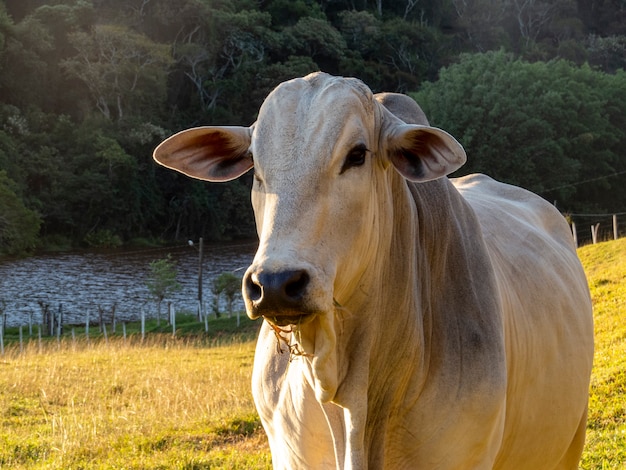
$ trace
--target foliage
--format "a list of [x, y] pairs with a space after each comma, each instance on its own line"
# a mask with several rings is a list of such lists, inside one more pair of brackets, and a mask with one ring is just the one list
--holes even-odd
[[[545, 127], [546, 117], [533, 117], [524, 126], [501, 133], [500, 144], [538, 133], [546, 145], [528, 147], [523, 155], [548, 154], [555, 165], [563, 166], [566, 183], [588, 172], [593, 175], [618, 169], [618, 163], [607, 159], [623, 146], [622, 137], [611, 132], [623, 121], [625, 47], [626, 41], [626, 10], [617, 2], [454, 0], [350, 0], [182, 1], [0, 0], [0, 167], [15, 184], [12, 190], [25, 208], [40, 215], [40, 237], [64, 237], [76, 245], [88, 242], [90, 234], [107, 231], [124, 242], [137, 237], [181, 240], [202, 237], [210, 241], [256, 236], [249, 199], [250, 177], [224, 186], [201, 184], [157, 167], [150, 158], [153, 148], [166, 137], [183, 128], [200, 125], [250, 125], [263, 99], [280, 82], [321, 69], [334, 74], [358, 76], [375, 91], [415, 91], [426, 81], [436, 82], [441, 67], [457, 63], [461, 54], [503, 49], [532, 63], [562, 58], [581, 66], [586, 62], [614, 76], [591, 80], [592, 68], [584, 68], [562, 80], [575, 87], [565, 93], [566, 83], [548, 83], [546, 73], [566, 66], [549, 66], [540, 80], [552, 88], [544, 108], [557, 107], [548, 118], [565, 118], [562, 126]], [[564, 189], [555, 196], [573, 199], [572, 208], [586, 205], [609, 211], [605, 195], [609, 188], [599, 183], [587, 192]], [[591, 128], [608, 119], [612, 131], [575, 134], [571, 153], [563, 154], [572, 128], [586, 126], [586, 109], [596, 111], [599, 101], [607, 104], [601, 116], [591, 115]], [[540, 169], [551, 165], [533, 161], [517, 179], [542, 187]], [[533, 73], [525, 66], [518, 82], [509, 76], [513, 89], [527, 90]], [[497, 66], [510, 67], [504, 60], [491, 65], [490, 80], [498, 76]], [[484, 80], [478, 68], [470, 77], [478, 87]], [[616, 206], [626, 201], [626, 184], [614, 202]], [[494, 92], [488, 106], [503, 109]], [[547, 145], [551, 136], [560, 142]], [[554, 166], [549, 177], [559, 176]], [[495, 111], [485, 117], [502, 117]], [[503, 122], [515, 122], [515, 115]]]
[[233, 313], [233, 305], [238, 295], [241, 295], [241, 278], [230, 272], [224, 272], [213, 279], [212, 289], [213, 299], [213, 309], [217, 316], [219, 313], [219, 299], [222, 294], [225, 296], [227, 302], [229, 317], [231, 317]]
[[156, 44], [145, 36], [118, 25], [100, 25], [96, 24], [89, 33], [83, 32], [73, 32], [68, 37], [69, 43], [78, 51], [77, 55], [62, 61], [61, 67], [86, 85], [97, 108], [107, 119], [123, 120], [126, 104], [133, 105], [134, 113], [143, 111], [144, 106], [150, 111], [153, 104], [162, 102], [165, 96], [167, 71], [172, 61], [169, 46]]
[[0, 213], [0, 254], [22, 254], [32, 250], [36, 245], [38, 232], [41, 221], [37, 213], [25, 207], [21, 200], [14, 191], [15, 184], [8, 178], [5, 171], [0, 170], [0, 208], [2, 209]]
[[119, 237], [111, 232], [110, 230], [105, 229], [99, 230], [90, 233], [85, 237], [85, 241], [90, 247], [105, 248], [110, 248], [119, 247], [122, 243]]
[[175, 292], [181, 289], [181, 285], [177, 282], [177, 270], [175, 262], [172, 259], [170, 254], [165, 258], [152, 261], [149, 266], [150, 270], [149, 276], [146, 282], [146, 285], [150, 293], [156, 299], [158, 310], [158, 317], [160, 322], [161, 310], [161, 304], [168, 294]]
[[[462, 168], [461, 173], [484, 172], [499, 180], [527, 188], [557, 202], [559, 208], [575, 212], [590, 208], [619, 211], [626, 202], [620, 178], [604, 178], [625, 171], [623, 152], [626, 141], [623, 113], [619, 110], [626, 109], [626, 76], [622, 73], [609, 75], [586, 66], [579, 67], [563, 60], [530, 63], [502, 51], [464, 55], [459, 63], [441, 70], [439, 81], [425, 84], [413, 97], [421, 104], [433, 125], [446, 129], [460, 140], [468, 153], [468, 163]], [[581, 180], [599, 178], [582, 186], [577, 185]]]

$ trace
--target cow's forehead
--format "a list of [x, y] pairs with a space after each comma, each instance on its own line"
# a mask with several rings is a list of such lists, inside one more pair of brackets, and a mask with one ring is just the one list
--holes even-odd
[[368, 87], [357, 79], [330, 76], [322, 73], [316, 73], [303, 78], [295, 79], [282, 83], [267, 97], [260, 110], [258, 119], [255, 125], [254, 142], [255, 151], [260, 157], [265, 153], [274, 155], [278, 150], [282, 153], [302, 153], [302, 149], [312, 150], [310, 146], [332, 148], [343, 132], [354, 134], [359, 132], [366, 133], [371, 131], [375, 103], [372, 93]]
[[339, 100], [343, 101], [357, 98], [366, 106], [371, 106], [373, 99], [372, 91], [361, 81], [357, 79], [331, 76], [327, 74], [317, 72], [302, 78], [298, 78], [282, 83], [269, 94], [261, 109], [262, 114], [264, 109], [275, 105], [286, 106], [295, 111], [294, 106], [301, 111], [307, 111], [312, 104], [330, 104], [326, 100]]

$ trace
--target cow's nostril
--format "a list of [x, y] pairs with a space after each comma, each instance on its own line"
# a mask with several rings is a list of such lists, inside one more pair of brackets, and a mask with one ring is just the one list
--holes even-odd
[[255, 281], [253, 274], [248, 274], [245, 279], [245, 289], [246, 295], [248, 299], [254, 302], [259, 301], [262, 297], [263, 294], [261, 286], [258, 281], [259, 280]]
[[298, 299], [302, 297], [310, 280], [310, 276], [306, 271], [302, 270], [303, 271], [293, 271], [290, 279], [287, 280], [284, 287], [286, 296], [291, 299]]

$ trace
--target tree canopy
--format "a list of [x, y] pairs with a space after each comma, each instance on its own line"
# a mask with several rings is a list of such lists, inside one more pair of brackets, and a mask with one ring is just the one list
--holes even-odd
[[[468, 153], [468, 162], [458, 173], [484, 172], [499, 180], [527, 188], [543, 196], [563, 209], [577, 212], [606, 210], [619, 212], [624, 209], [623, 178], [617, 177], [626, 173], [624, 154], [626, 135], [623, 111], [626, 107], [626, 76], [622, 70], [612, 76], [585, 66], [579, 67], [563, 60], [530, 63], [503, 51], [462, 55], [459, 62], [441, 70], [438, 81], [424, 84], [421, 91], [412, 95], [422, 106], [432, 125], [444, 128], [457, 137]], [[578, 185], [589, 178], [594, 185]]]
[[621, 2], [588, 0], [448, 0], [179, 0], [0, 0], [0, 253], [16, 253], [57, 239], [72, 244], [92, 244], [103, 239], [159, 238], [169, 240], [203, 237], [214, 240], [255, 236], [249, 197], [250, 176], [222, 185], [207, 185], [157, 167], [151, 160], [152, 150], [162, 139], [179, 130], [196, 125], [250, 125], [263, 99], [279, 82], [317, 70], [360, 78], [375, 91], [415, 92], [434, 123], [456, 134], [471, 154], [466, 171], [479, 170], [539, 192], [565, 210], [588, 208], [605, 211], [623, 207], [626, 197], [618, 179], [602, 178], [623, 170], [625, 119], [626, 9]]

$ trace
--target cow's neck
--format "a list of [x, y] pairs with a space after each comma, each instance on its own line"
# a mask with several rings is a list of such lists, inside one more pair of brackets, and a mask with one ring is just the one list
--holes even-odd
[[[428, 338], [423, 337], [430, 327], [434, 291], [443, 288], [449, 281], [447, 267], [453, 248], [463, 243], [465, 235], [457, 216], [459, 212], [472, 211], [447, 178], [420, 184], [408, 183], [393, 171], [390, 183], [392, 190], [392, 205], [385, 206], [381, 200], [378, 244], [376, 248], [376, 254], [369, 262], [370, 267], [363, 276], [361, 284], [344, 307], [349, 313], [341, 317], [346, 324], [341, 329], [355, 345], [348, 351], [358, 351], [358, 357], [351, 360], [368, 360], [371, 369], [380, 372], [397, 356], [405, 365], [407, 355], [414, 357], [415, 367], [421, 370], [427, 354]], [[371, 352], [363, 355], [364, 345], [368, 346]], [[377, 384], [389, 385], [383, 380], [375, 380]], [[338, 340], [339, 345], [351, 343]]]
[[[437, 300], [452, 295], [449, 290], [457, 288], [450, 273], [455, 257], [464, 256], [466, 251], [482, 249], [471, 240], [480, 236], [473, 212], [447, 178], [415, 185], [393, 175], [391, 185], [393, 192], [393, 209], [386, 207], [379, 229], [383, 231], [378, 252], [370, 270], [364, 275], [360, 291], [345, 307], [351, 312], [337, 330], [344, 337], [337, 340], [339, 377], [339, 387], [333, 401], [351, 412], [345, 412], [345, 430], [351, 429], [352, 437], [346, 436], [346, 452], [359, 454], [357, 440], [363, 442], [363, 449], [368, 449], [369, 456], [361, 456], [371, 462], [382, 461], [386, 439], [391, 439], [392, 429], [399, 424], [391, 421], [401, 415], [408, 402], [418, 400], [426, 382], [432, 380], [432, 364], [440, 360], [440, 351], [434, 351], [430, 339], [443, 327], [439, 316], [444, 308]], [[402, 364], [401, 371], [394, 364]]]

